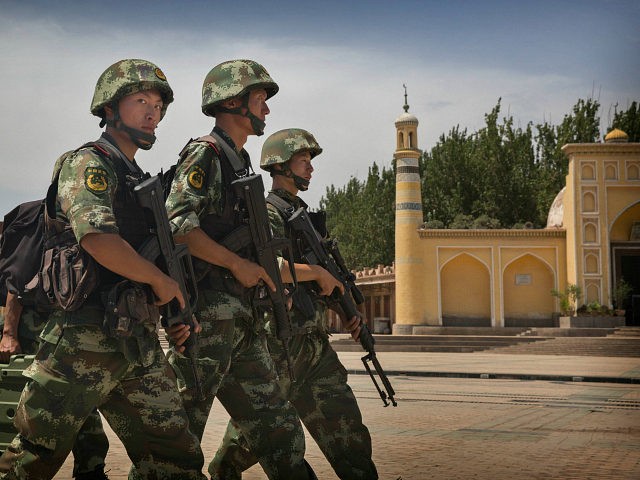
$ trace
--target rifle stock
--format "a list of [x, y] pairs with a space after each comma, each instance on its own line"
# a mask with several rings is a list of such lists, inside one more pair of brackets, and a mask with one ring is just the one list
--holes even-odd
[[[362, 315], [357, 309], [356, 305], [364, 303], [364, 296], [355, 284], [355, 277], [346, 267], [344, 260], [338, 249], [337, 241], [333, 239], [324, 239], [320, 237], [305, 209], [299, 208], [288, 220], [289, 224], [303, 239], [305, 250], [303, 256], [306, 263], [323, 267], [344, 285], [344, 294], [337, 287], [330, 296], [330, 300], [339, 304], [348, 320], [356, 316], [362, 320]], [[388, 379], [377, 358], [374, 346], [375, 340], [365, 323], [361, 321], [359, 341], [364, 350], [369, 352], [361, 359], [377, 390], [386, 408], [389, 404], [387, 398], [396, 407], [395, 393]], [[380, 387], [374, 376], [368, 362], [371, 362], [383, 385], [384, 392]]]

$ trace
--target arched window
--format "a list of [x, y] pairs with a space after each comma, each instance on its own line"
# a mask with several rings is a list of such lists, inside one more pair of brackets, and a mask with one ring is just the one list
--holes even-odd
[[594, 194], [590, 192], [588, 192], [583, 195], [583, 212], [595, 212], [596, 210], [596, 199]]
[[591, 274], [595, 274], [599, 273], [599, 265], [598, 258], [596, 255], [592, 254], [588, 254], [585, 259], [585, 273]]
[[584, 239], [585, 243], [596, 243], [597, 241], [597, 232], [596, 225], [592, 223], [586, 223], [584, 229]]
[[611, 164], [610, 164], [606, 166], [605, 177], [608, 180], [616, 180], [617, 178], [617, 169], [615, 165]]
[[591, 164], [587, 164], [582, 166], [582, 179], [585, 180], [591, 180], [595, 179], [595, 176], [593, 167]]

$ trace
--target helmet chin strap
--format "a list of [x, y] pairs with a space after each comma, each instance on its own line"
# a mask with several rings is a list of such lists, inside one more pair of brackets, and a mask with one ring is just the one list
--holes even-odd
[[102, 120], [100, 124], [102, 126], [105, 124], [110, 127], [120, 130], [128, 134], [134, 144], [139, 148], [145, 150], [150, 150], [155, 142], [157, 138], [155, 135], [133, 128], [125, 124], [120, 117], [117, 106], [113, 109], [114, 113], [114, 118], [111, 120]]
[[[252, 127], [253, 133], [257, 136], [263, 136], [266, 123], [251, 112], [248, 105], [249, 99], [249, 92], [242, 97], [242, 102], [241, 106], [234, 108], [218, 107], [218, 110], [227, 113], [239, 115], [245, 117], [249, 119]], [[246, 109], [246, 113], [242, 111], [243, 108]]]
[[289, 178], [293, 179], [294, 184], [299, 191], [306, 191], [309, 187], [310, 181], [303, 178], [294, 174], [288, 166], [284, 166], [282, 170], [272, 169], [271, 174], [272, 176], [279, 175]]

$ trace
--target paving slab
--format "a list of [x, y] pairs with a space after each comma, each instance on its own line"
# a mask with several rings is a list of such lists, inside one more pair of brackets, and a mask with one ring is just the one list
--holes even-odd
[[[393, 480], [453, 479], [510, 480], [514, 478], [578, 480], [586, 478], [628, 480], [640, 478], [640, 385], [631, 383], [578, 381], [576, 377], [596, 377], [616, 379], [638, 379], [640, 375], [640, 359], [636, 358], [474, 353], [382, 352], [378, 355], [381, 365], [389, 372], [405, 372], [389, 375], [399, 403], [397, 407], [384, 407], [368, 376], [360, 374], [364, 369], [358, 352], [340, 352], [339, 357], [348, 369], [359, 373], [350, 375], [349, 379], [373, 439], [373, 457], [382, 479]], [[228, 416], [219, 403], [215, 401], [202, 444], [206, 462], [212, 458], [225, 430]], [[130, 463], [122, 444], [108, 428], [111, 446], [107, 460], [110, 479], [126, 480]], [[333, 480], [337, 478], [315, 443], [307, 433], [307, 458], [322, 480]], [[259, 466], [254, 466], [243, 475], [243, 480], [262, 480], [267, 479]], [[69, 458], [55, 480], [71, 479], [72, 459]], [[563, 376], [568, 380], [548, 379], [543, 375]], [[504, 374], [512, 377], [487, 377], [482, 374]]]

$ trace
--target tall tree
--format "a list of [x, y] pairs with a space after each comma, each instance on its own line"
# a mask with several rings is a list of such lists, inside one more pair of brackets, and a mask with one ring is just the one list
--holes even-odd
[[625, 110], [618, 112], [616, 104], [614, 118], [610, 130], [617, 128], [625, 132], [629, 137], [629, 142], [640, 142], [640, 109], [637, 102], [633, 101], [627, 110]]
[[579, 99], [572, 109], [572, 113], [565, 115], [560, 125], [554, 126], [546, 122], [536, 125], [537, 132], [534, 138], [538, 168], [538, 187], [535, 194], [536, 200], [536, 208], [540, 224], [544, 225], [549, 209], [554, 198], [565, 185], [565, 180], [568, 170], [568, 159], [561, 149], [566, 143], [589, 143], [596, 142], [600, 137], [599, 125], [600, 121], [598, 114], [600, 105], [595, 99]]
[[320, 207], [327, 211], [327, 224], [330, 234], [339, 241], [340, 249], [347, 265], [351, 268], [362, 268], [379, 264], [389, 265], [393, 262], [394, 250], [394, 224], [395, 176], [393, 170], [383, 168], [381, 172], [376, 163], [369, 168], [368, 177], [364, 182], [352, 177], [344, 188], [336, 189], [333, 185], [327, 188], [325, 194], [320, 201]]

